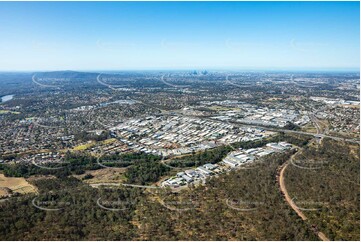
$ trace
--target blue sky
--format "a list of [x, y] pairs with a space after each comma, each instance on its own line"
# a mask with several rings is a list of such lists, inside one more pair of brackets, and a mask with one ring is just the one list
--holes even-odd
[[0, 71], [21, 70], [116, 70], [169, 69], [277, 69], [291, 70], [358, 69], [360, 64], [360, 29], [359, 2], [104, 2], [0, 2]]

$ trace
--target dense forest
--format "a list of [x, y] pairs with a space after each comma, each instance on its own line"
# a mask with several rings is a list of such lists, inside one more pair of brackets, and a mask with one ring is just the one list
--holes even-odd
[[17, 177], [29, 177], [33, 175], [53, 175], [59, 177], [64, 177], [76, 174], [76, 175], [83, 174], [87, 170], [94, 170], [101, 169], [105, 167], [126, 167], [137, 163], [152, 162], [161, 160], [159, 156], [142, 153], [129, 153], [117, 155], [113, 155], [105, 156], [100, 158], [96, 158], [92, 156], [81, 153], [72, 153], [68, 152], [65, 157], [65, 162], [62, 164], [47, 164], [46, 166], [51, 169], [45, 169], [40, 167], [33, 164], [0, 164], [0, 169], [6, 176]]
[[170, 172], [170, 168], [158, 162], [140, 162], [135, 164], [135, 165], [128, 168], [126, 174], [125, 172], [126, 179], [127, 177], [127, 182], [134, 184], [137, 184], [144, 185], [150, 182], [157, 182], [161, 176], [165, 175], [169, 170]]
[[304, 210], [305, 215], [309, 218], [310, 222], [316, 225], [319, 230], [323, 232], [332, 240], [359, 240], [360, 236], [360, 185], [359, 181], [360, 173], [360, 161], [359, 146], [351, 146], [346, 143], [336, 142], [325, 138], [320, 145], [309, 146], [300, 154], [295, 158], [295, 162], [287, 168], [285, 181], [290, 194], [294, 199], [295, 204]]
[[[4, 240], [105, 240], [138, 240], [142, 239], [157, 240], [170, 240], [174, 239], [187, 240], [219, 240], [234, 239], [241, 240], [264, 239], [283, 240], [287, 239], [310, 240], [316, 239], [312, 232], [285, 203], [279, 191], [275, 178], [278, 166], [290, 157], [291, 153], [272, 155], [255, 169], [237, 171], [207, 180], [207, 185], [194, 188], [175, 194], [163, 189], [146, 190], [142, 188], [103, 188], [99, 189], [91, 188], [75, 178], [57, 178], [34, 181], [39, 190], [39, 194], [13, 198], [1, 203], [0, 218], [0, 238]], [[239, 211], [233, 207], [241, 206], [252, 207], [252, 211]], [[182, 205], [182, 201], [188, 201], [185, 206], [191, 209], [170, 209]]]
[[[129, 240], [134, 237], [135, 228], [131, 223], [137, 201], [141, 196], [142, 191], [138, 189], [125, 188], [121, 189], [95, 189], [84, 185], [75, 178], [67, 178], [63, 179], [52, 179], [40, 180], [34, 184], [39, 188], [39, 195], [29, 195], [24, 197], [14, 198], [4, 202], [0, 203], [1, 208], [0, 225], [0, 239], [3, 240]], [[126, 204], [126, 210], [121, 210], [114, 212], [104, 209], [97, 205], [97, 201], [100, 197], [104, 201], [133, 201]], [[111, 207], [115, 205], [108, 202], [104, 205]], [[40, 208], [35, 207], [34, 204]]]
[[[309, 208], [321, 207], [320, 211], [305, 211], [309, 221], [302, 221], [299, 217], [284, 200], [276, 179], [279, 167], [290, 159], [295, 150], [270, 155], [255, 163], [248, 169], [241, 169], [209, 178], [205, 185], [193, 186], [176, 193], [168, 189], [153, 189], [122, 187], [106, 187], [94, 188], [67, 174], [51, 178], [37, 179], [32, 181], [38, 189], [38, 194], [30, 194], [3, 200], [0, 204], [0, 239], [5, 240], [318, 240], [313, 229], [315, 225], [332, 239], [345, 240], [359, 240], [359, 181], [354, 178], [359, 175], [359, 157], [358, 146], [352, 147], [325, 139], [321, 145], [309, 142], [309, 138], [281, 134], [268, 140], [268, 142], [285, 140], [304, 148], [296, 153], [295, 166], [289, 165], [286, 172], [286, 184], [290, 194], [294, 197], [297, 205]], [[170, 172], [170, 168], [162, 164], [159, 157], [142, 154], [129, 154], [127, 158], [133, 161], [125, 174], [128, 182], [138, 184], [150, 184], [157, 181], [162, 176]], [[187, 156], [190, 161], [213, 161], [227, 154], [232, 148], [226, 146]], [[78, 169], [94, 169], [97, 159], [76, 157], [69, 154], [69, 158], [76, 165], [67, 171], [71, 174]], [[263, 142], [258, 141], [251, 143], [239, 143], [231, 146], [248, 148], [262, 146]], [[107, 162], [118, 161], [119, 157], [113, 156], [103, 160]], [[307, 163], [310, 157], [318, 157], [317, 161]], [[20, 170], [20, 175], [33, 173]], [[4, 166], [3, 171], [15, 171]], [[317, 169], [301, 169], [297, 166]]]

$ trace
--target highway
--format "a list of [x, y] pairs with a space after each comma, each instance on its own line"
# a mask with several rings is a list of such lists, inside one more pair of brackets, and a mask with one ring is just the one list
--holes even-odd
[[332, 136], [324, 134], [318, 134], [301, 131], [290, 130], [284, 129], [278, 129], [270, 128], [259, 126], [259, 127], [264, 129], [266, 130], [278, 132], [291, 133], [299, 134], [303, 135], [307, 135], [312, 136], [316, 138], [329, 138], [338, 141], [343, 141], [353, 143], [360, 144], [360, 142], [354, 139], [347, 139], [339, 137]]
[[[312, 136], [316, 138], [329, 138], [338, 141], [342, 141], [351, 143], [360, 144], [360, 141], [353, 139], [346, 139], [341, 137], [331, 136], [330, 135], [313, 133], [301, 131], [292, 130], [277, 128], [268, 127], [250, 123], [246, 123], [227, 121], [231, 124], [239, 127], [246, 126], [264, 129], [265, 130], [277, 132], [292, 133], [296, 134]], [[216, 119], [202, 117], [191, 115], [178, 114], [177, 112], [173, 112], [179, 115], [182, 115], [188, 117], [205, 119], [211, 121], [216, 122], [214, 121], [222, 122]], [[162, 113], [165, 114], [166, 116], [166, 113]]]
[[[247, 126], [264, 129], [265, 130], [277, 132], [291, 133], [303, 135], [307, 135], [312, 136], [316, 138], [328, 138], [339, 141], [343, 141], [358, 144], [360, 144], [360, 141], [353, 139], [346, 139], [341, 137], [329, 136], [331, 135], [313, 133], [301, 131], [291, 130], [278, 128], [274, 128], [265, 126], [262, 126], [250, 123], [232, 122], [228, 122], [231, 123], [234, 125], [243, 126]], [[208, 119], [211, 120], [216, 121], [213, 119]]]

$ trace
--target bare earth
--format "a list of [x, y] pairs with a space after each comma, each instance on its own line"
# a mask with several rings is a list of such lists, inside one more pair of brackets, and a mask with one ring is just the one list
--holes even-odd
[[98, 183], [105, 183], [124, 182], [125, 179], [123, 174], [126, 170], [126, 168], [117, 168], [113, 167], [115, 168], [108, 168], [90, 171], [86, 171], [85, 174], [79, 175], [74, 175], [75, 178], [82, 179], [86, 174], [90, 174], [95, 177], [90, 179], [84, 180], [84, 182], [89, 184]]
[[4, 174], [0, 174], [0, 197], [9, 195], [9, 190], [23, 194], [30, 193], [35, 193], [37, 189], [33, 186], [24, 178], [5, 177]]

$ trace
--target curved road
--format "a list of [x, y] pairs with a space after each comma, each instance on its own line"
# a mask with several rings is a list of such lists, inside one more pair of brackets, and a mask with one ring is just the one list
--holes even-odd
[[[297, 214], [303, 221], [307, 220], [307, 218], [305, 215], [293, 201], [291, 197], [289, 195], [285, 185], [284, 176], [285, 171], [289, 164], [287, 162], [282, 165], [281, 168], [278, 180], [280, 187], [281, 192], [283, 193], [286, 201]], [[317, 234], [319, 238], [323, 241], [330, 241], [325, 234], [319, 231], [318, 230]], [[293, 156], [289, 159], [293, 159], [294, 154]]]

